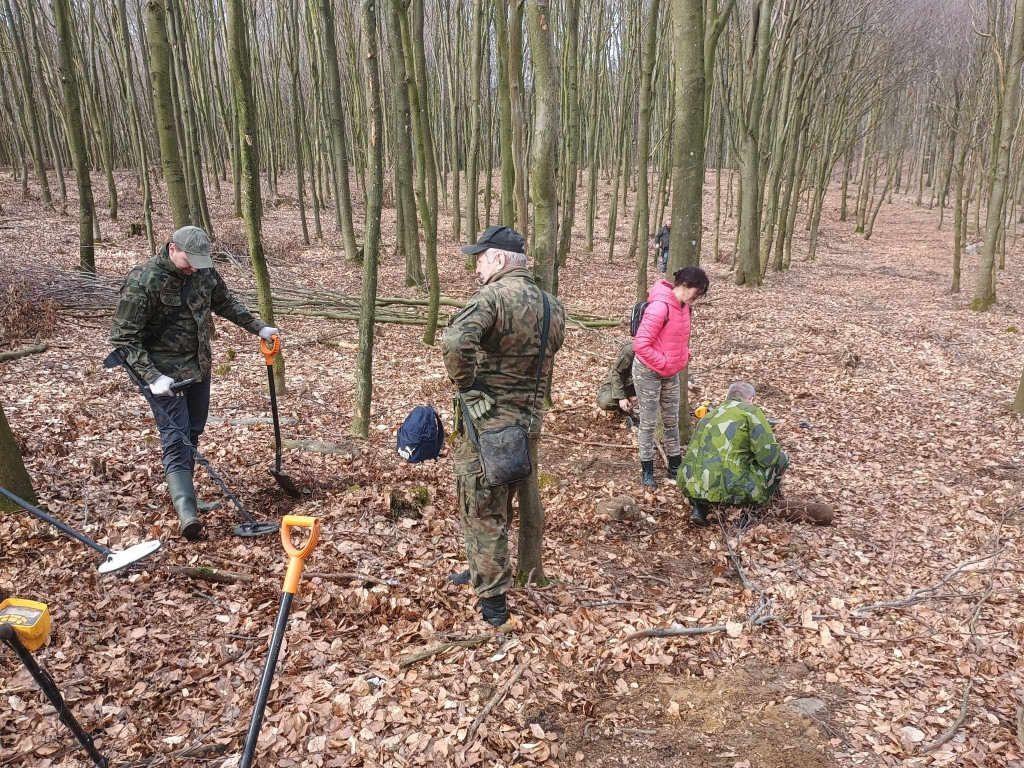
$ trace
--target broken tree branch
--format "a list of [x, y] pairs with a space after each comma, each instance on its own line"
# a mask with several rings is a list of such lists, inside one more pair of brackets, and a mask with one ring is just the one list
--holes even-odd
[[505, 697], [512, 686], [524, 672], [530, 661], [528, 656], [516, 669], [509, 678], [502, 686], [491, 698], [474, 721], [467, 735], [466, 742], [467, 747], [472, 744], [473, 740], [478, 729], [494, 707]]
[[399, 665], [400, 669], [405, 669], [420, 661], [445, 652], [454, 647], [469, 648], [477, 647], [492, 638], [489, 636], [478, 636], [463, 640], [451, 641], [432, 646], [412, 654], [401, 661]]
[[209, 566], [190, 567], [164, 566], [159, 570], [175, 575], [179, 575], [198, 580], [214, 583], [230, 584], [239, 583], [249, 583], [254, 581], [256, 577], [251, 574], [224, 570]]
[[369, 583], [390, 586], [401, 586], [400, 582], [386, 579], [381, 579], [357, 572], [351, 572], [321, 573], [306, 573], [306, 578], [320, 578], [326, 581], [334, 582], [343, 581], [363, 581]]
[[44, 352], [50, 347], [45, 343], [31, 345], [18, 349], [0, 353], [0, 362], [5, 362], [15, 360], [33, 354]]

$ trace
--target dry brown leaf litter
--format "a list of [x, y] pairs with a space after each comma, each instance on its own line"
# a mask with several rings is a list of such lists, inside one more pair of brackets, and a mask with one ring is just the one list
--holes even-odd
[[[743, 533], [726, 528], [747, 580], [764, 590], [779, 621], [754, 628], [745, 623], [761, 599], [735, 575], [720, 530], [690, 530], [676, 490], [640, 494], [635, 455], [629, 435], [593, 407], [594, 393], [623, 333], [573, 330], [556, 362], [553, 408], [542, 460], [550, 588], [514, 591], [515, 633], [455, 646], [403, 668], [400, 662], [432, 646], [486, 636], [471, 593], [444, 580], [463, 565], [450, 465], [407, 466], [393, 453], [393, 432], [414, 404], [431, 403], [447, 416], [450, 393], [437, 350], [420, 344], [420, 328], [380, 326], [376, 339], [373, 438], [349, 439], [355, 324], [282, 317], [290, 394], [282, 402], [286, 437], [331, 441], [342, 453], [285, 452], [285, 471], [311, 488], [309, 501], [285, 500], [266, 471], [272, 460], [272, 427], [211, 422], [201, 448], [259, 518], [294, 510], [322, 517], [325, 532], [307, 570], [330, 577], [305, 579], [292, 614], [260, 744], [265, 765], [648, 765], [652, 766], [1021, 765], [1016, 711], [1024, 702], [1021, 674], [1021, 550], [1024, 423], [1006, 411], [1023, 364], [1024, 293], [1017, 253], [999, 279], [1000, 306], [981, 316], [966, 310], [969, 293], [949, 296], [949, 231], [936, 232], [937, 215], [900, 200], [883, 208], [873, 239], [865, 243], [829, 209], [817, 264], [803, 263], [807, 233], [797, 230], [793, 269], [756, 293], [732, 287], [724, 264], [709, 264], [713, 300], [695, 313], [693, 396], [717, 398], [735, 377], [754, 382], [794, 463], [787, 490], [837, 504], [835, 528], [798, 527], [771, 520]], [[230, 508], [208, 517], [206, 541], [191, 546], [178, 539], [160, 473], [156, 430], [143, 402], [123, 378], [101, 369], [108, 321], [100, 316], [79, 327], [60, 317], [48, 351], [0, 366], [4, 406], [46, 507], [115, 548], [158, 534], [168, 543], [147, 570], [122, 578], [98, 578], [95, 555], [22, 514], [0, 521], [1, 590], [50, 602], [56, 631], [41, 656], [78, 716], [117, 764], [187, 750], [208, 765], [233, 765], [249, 717], [283, 578], [284, 557], [276, 538], [238, 540]], [[7, 653], [0, 660], [0, 730], [5, 758], [28, 765], [86, 765], [26, 674]], [[296, 210], [269, 206], [265, 228], [274, 279], [356, 293], [361, 276], [338, 247], [300, 248]], [[608, 265], [600, 235], [593, 256], [576, 236], [560, 292], [572, 309], [623, 317], [632, 301], [633, 267], [622, 265], [629, 222], [620, 222], [618, 264]], [[18, 188], [4, 173], [0, 186], [16, 228], [0, 244], [0, 282], [15, 282], [19, 253], [67, 266], [75, 263], [75, 223], [17, 199]], [[224, 419], [270, 416], [262, 362], [250, 335], [219, 322], [214, 364], [231, 366], [214, 380], [211, 416]], [[111, 242], [96, 252], [100, 270], [118, 275], [144, 256], [144, 239], [124, 237], [128, 219], [100, 223]], [[446, 295], [467, 295], [473, 288], [442, 217], [442, 284]], [[404, 296], [402, 263], [392, 252], [394, 210], [387, 210], [380, 293]], [[162, 570], [200, 564], [253, 575], [252, 583], [208, 584]], [[709, 636], [621, 641], [635, 630], [673, 625], [729, 627]], [[601, 500], [625, 494], [640, 501], [640, 518], [616, 523], [594, 513]], [[238, 253], [245, 236], [226, 199], [214, 202], [219, 237]], [[930, 752], [923, 751], [952, 727], [971, 681], [966, 718], [949, 741]], [[797, 714], [786, 702], [811, 697], [825, 704], [813, 716]], [[521, 667], [520, 675], [469, 738], [479, 714]], [[139, 203], [128, 175], [119, 179], [126, 213]], [[39, 330], [0, 339], [3, 350], [27, 344]], [[415, 512], [415, 487], [428, 489], [427, 505]], [[247, 281], [244, 271], [225, 266], [228, 283]], [[215, 495], [214, 485], [199, 472], [201, 493]], [[167, 758], [160, 765], [195, 764], [192, 758]], [[730, 218], [721, 242], [732, 244]]]

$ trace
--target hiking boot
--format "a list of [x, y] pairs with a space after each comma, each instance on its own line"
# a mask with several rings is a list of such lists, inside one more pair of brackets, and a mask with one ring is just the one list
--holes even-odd
[[166, 479], [173, 506], [179, 520], [179, 531], [182, 536], [190, 541], [197, 539], [201, 533], [202, 526], [198, 516], [197, 504], [192, 475], [189, 471], [179, 471], [167, 474]]
[[471, 575], [468, 569], [460, 573], [452, 574], [447, 577], [448, 581], [459, 586], [467, 585], [470, 583]]
[[491, 597], [481, 598], [480, 602], [483, 620], [495, 627], [499, 627], [505, 624], [508, 620], [507, 598], [505, 593]]
[[677, 455], [675, 456], [669, 456], [668, 460], [667, 477], [674, 482], [677, 482], [678, 472], [682, 462], [682, 455]]
[[643, 487], [654, 488], [656, 487], [656, 483], [654, 473], [654, 460], [649, 460], [647, 461], [641, 461], [642, 471], [642, 476], [641, 483]]
[[689, 520], [692, 525], [699, 527], [707, 527], [709, 523], [707, 516], [709, 510], [704, 504], [694, 503], [693, 509], [690, 515]]

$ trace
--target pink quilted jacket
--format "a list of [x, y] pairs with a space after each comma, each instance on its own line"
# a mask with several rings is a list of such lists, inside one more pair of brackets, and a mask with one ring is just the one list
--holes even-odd
[[660, 280], [652, 286], [648, 297], [649, 305], [645, 311], [634, 340], [635, 356], [649, 368], [664, 377], [673, 376], [687, 366], [689, 356], [688, 342], [690, 331], [690, 308], [680, 304], [672, 291], [672, 284], [664, 280]]

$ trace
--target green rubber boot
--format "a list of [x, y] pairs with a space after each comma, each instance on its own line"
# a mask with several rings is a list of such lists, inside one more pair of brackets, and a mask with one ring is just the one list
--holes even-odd
[[166, 479], [173, 506], [179, 518], [179, 530], [181, 535], [189, 541], [197, 539], [201, 535], [202, 526], [198, 516], [197, 502], [191, 472], [185, 471], [180, 471], [167, 474]]

